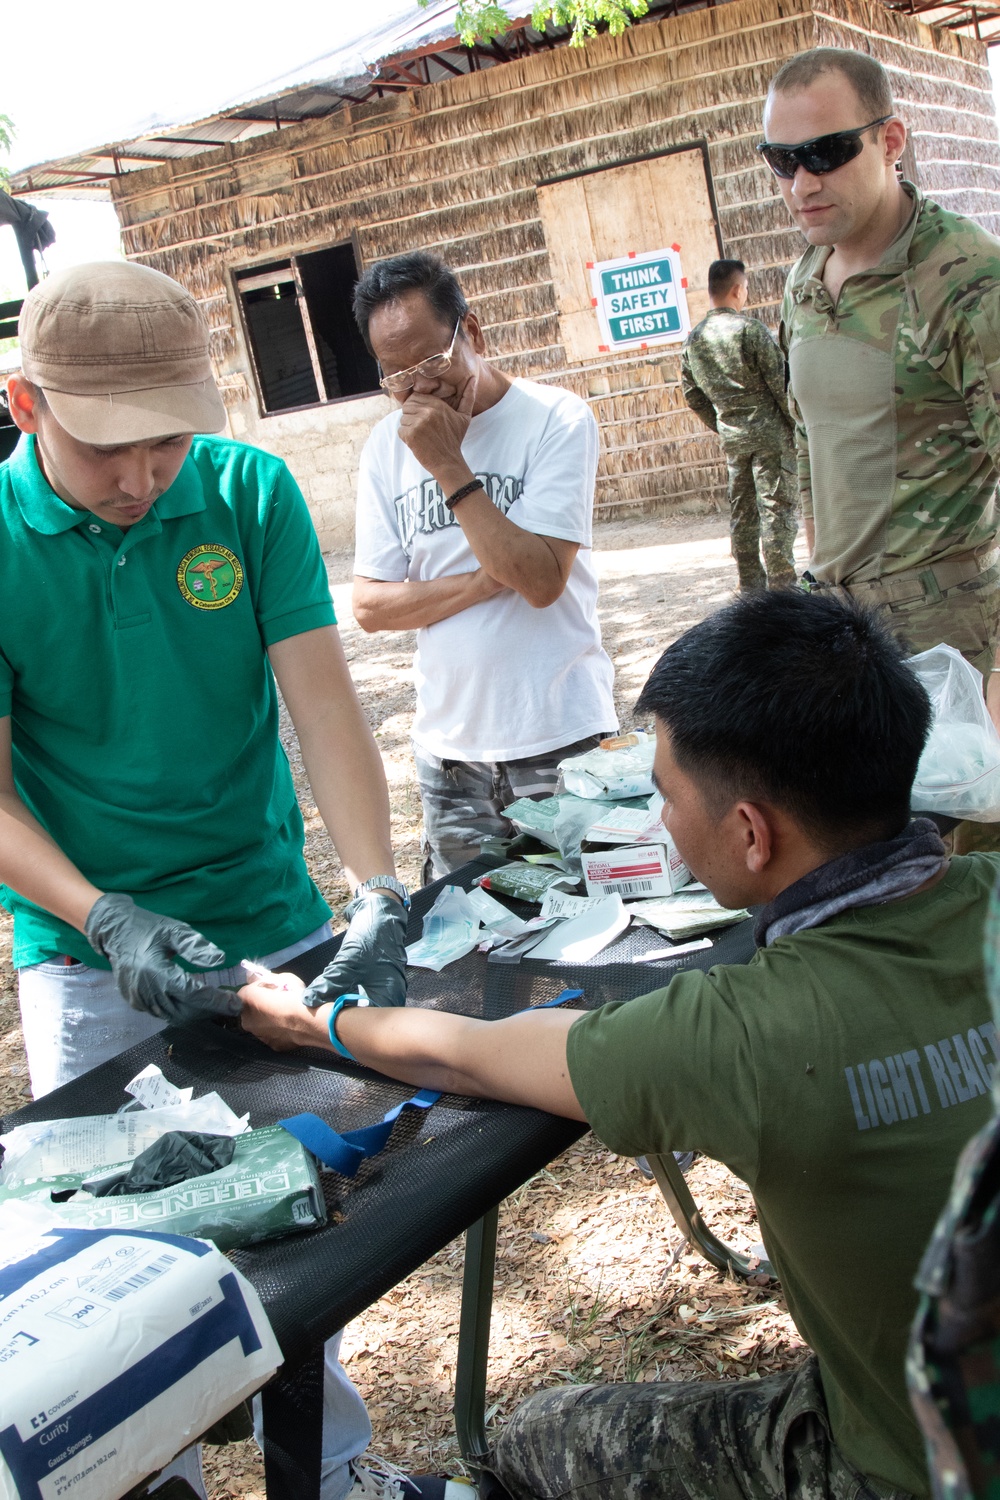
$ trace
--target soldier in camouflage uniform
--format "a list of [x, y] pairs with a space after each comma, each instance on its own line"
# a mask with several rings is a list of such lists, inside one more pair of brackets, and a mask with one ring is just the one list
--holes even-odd
[[[960, 1159], [948, 1203], [937, 1224], [915, 1282], [922, 1295], [908, 1351], [907, 1376], [911, 1399], [924, 1435], [934, 1495], [940, 1500], [986, 1500], [1000, 1491], [1000, 1163], [1000, 1112], [972, 1139]], [[995, 1022], [1000, 1022], [1000, 889], [994, 892], [985, 937], [986, 980]], [[1000, 1079], [993, 1077], [994, 1110], [1000, 1109]]]
[[[789, 360], [791, 406], [796, 422], [799, 486], [816, 587], [840, 589], [882, 609], [889, 627], [911, 653], [946, 641], [987, 675], [995, 665], [1000, 621], [1000, 579], [995, 492], [1000, 464], [1000, 243], [972, 221], [945, 210], [895, 175], [906, 140], [884, 69], [866, 54], [823, 47], [788, 60], [772, 82], [765, 113], [766, 143], [760, 148], [809, 247], [789, 274], [782, 306], [780, 340]], [[987, 699], [1000, 719], [1000, 677], [993, 677]]]
[[793, 429], [786, 396], [784, 358], [764, 324], [744, 312], [748, 288], [744, 262], [720, 259], [710, 265], [708, 283], [711, 311], [688, 335], [682, 358], [682, 388], [687, 405], [719, 436], [728, 462], [732, 552], [743, 592], [795, 583], [793, 549], [798, 523], [794, 475]]

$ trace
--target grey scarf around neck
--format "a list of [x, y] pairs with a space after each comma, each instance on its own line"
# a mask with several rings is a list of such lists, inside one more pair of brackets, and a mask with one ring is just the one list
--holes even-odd
[[788, 887], [757, 914], [753, 936], [758, 947], [769, 946], [779, 938], [817, 926], [838, 913], [851, 908], [881, 904], [911, 894], [946, 865], [948, 855], [935, 824], [928, 818], [915, 818], [896, 839], [866, 845], [825, 863]]

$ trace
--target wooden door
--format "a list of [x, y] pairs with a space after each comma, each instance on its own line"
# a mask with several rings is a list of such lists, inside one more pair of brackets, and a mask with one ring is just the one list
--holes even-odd
[[708, 311], [707, 276], [709, 264], [719, 257], [717, 228], [707, 181], [703, 151], [696, 147], [644, 161], [607, 169], [539, 187], [537, 194], [560, 315], [561, 339], [570, 363], [592, 362], [602, 358], [602, 337], [592, 303], [589, 264], [635, 253], [642, 254], [674, 245], [679, 248], [692, 326]]

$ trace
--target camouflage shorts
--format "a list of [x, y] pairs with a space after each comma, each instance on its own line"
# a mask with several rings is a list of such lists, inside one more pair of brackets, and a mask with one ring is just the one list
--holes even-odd
[[755, 1381], [652, 1383], [566, 1387], [535, 1394], [518, 1407], [496, 1444], [495, 1473], [515, 1500], [742, 1500], [903, 1500], [905, 1493], [862, 1476], [848, 1464], [831, 1442], [823, 1392], [815, 1359], [811, 1357], [798, 1369]]
[[423, 883], [440, 878], [478, 855], [482, 841], [487, 837], [512, 838], [517, 832], [501, 810], [519, 798], [552, 796], [558, 780], [558, 761], [593, 748], [604, 735], [597, 734], [534, 757], [505, 762], [487, 763], [441, 760], [414, 744], [414, 754], [423, 812]]

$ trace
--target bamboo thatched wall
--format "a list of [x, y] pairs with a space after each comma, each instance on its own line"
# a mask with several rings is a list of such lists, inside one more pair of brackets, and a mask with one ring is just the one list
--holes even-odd
[[328, 542], [348, 539], [357, 453], [370, 426], [388, 407], [381, 396], [262, 418], [258, 414], [230, 271], [357, 237], [364, 262], [414, 247], [436, 248], [459, 273], [498, 364], [511, 373], [560, 382], [589, 400], [604, 431], [597, 509], [688, 507], [721, 501], [725, 476], [719, 446], [683, 405], [678, 384], [679, 355], [673, 348], [604, 357], [572, 366], [560, 341], [559, 316], [535, 187], [546, 180], [706, 139], [725, 250], [751, 266], [751, 305], [773, 323], [787, 268], [804, 246], [755, 150], [767, 80], [785, 58], [811, 45], [832, 44], [867, 49], [890, 69], [901, 113], [911, 126], [919, 184], [946, 205], [1000, 231], [1000, 157], [985, 47], [860, 0], [735, 0], [709, 9], [599, 38], [583, 50], [562, 49], [452, 80], [120, 179], [113, 187], [127, 254], [180, 279], [200, 300], [212, 324], [214, 355], [236, 433], [284, 455], [306, 488], [321, 535]]

